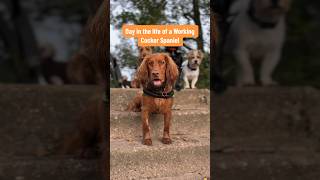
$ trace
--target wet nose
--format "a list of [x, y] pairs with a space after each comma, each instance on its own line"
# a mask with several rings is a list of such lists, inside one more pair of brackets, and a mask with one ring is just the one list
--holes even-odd
[[196, 59], [195, 61], [196, 65], [198, 62]]
[[153, 73], [152, 71], [152, 75], [156, 77], [157, 77], [159, 76], [159, 72], [158, 71], [154, 71]]

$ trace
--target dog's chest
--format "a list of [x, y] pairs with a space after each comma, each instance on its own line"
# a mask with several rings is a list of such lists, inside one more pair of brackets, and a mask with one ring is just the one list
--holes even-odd
[[153, 105], [154, 109], [154, 112], [157, 113], [161, 113], [165, 111], [165, 110], [169, 107], [167, 106], [171, 104], [167, 102], [171, 100], [167, 99], [161, 98], [154, 98], [154, 102], [153, 100], [154, 106]]
[[198, 69], [196, 70], [191, 70], [187, 67], [184, 67], [184, 74], [187, 78], [188, 79], [190, 80], [198, 77], [199, 75], [199, 70]]

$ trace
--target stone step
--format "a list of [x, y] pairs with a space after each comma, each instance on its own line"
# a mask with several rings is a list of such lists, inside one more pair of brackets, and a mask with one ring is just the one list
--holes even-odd
[[101, 90], [95, 86], [50, 86], [28, 85], [0, 85], [0, 112], [1, 116], [0, 139], [0, 156], [47, 156], [55, 153], [65, 134], [68, 133], [74, 129], [77, 123], [76, 118], [89, 102], [89, 99], [93, 99], [100, 98], [101, 94]]
[[212, 142], [211, 150], [215, 152], [225, 153], [244, 152], [270, 153], [289, 152], [317, 152], [320, 148], [320, 144], [317, 138], [305, 137], [294, 137], [294, 138], [287, 136], [275, 136], [269, 137], [258, 137], [260, 136], [252, 137], [243, 137], [223, 138], [215, 137]]
[[111, 139], [110, 146], [110, 153], [111, 179], [115, 180], [119, 179], [145, 179], [177, 177], [189, 174], [195, 175], [203, 177], [208, 177], [210, 174], [210, 149], [209, 138], [204, 136], [203, 137], [199, 136], [198, 137], [192, 136], [172, 136], [173, 143], [169, 145], [165, 145], [161, 143], [159, 138], [153, 138], [153, 146], [146, 146], [141, 144], [141, 138], [131, 140], [115, 139]]
[[23, 157], [0, 158], [0, 179], [3, 180], [55, 180], [98, 180], [102, 179], [99, 165], [99, 161], [95, 159], [89, 160], [83, 160], [67, 158], [62, 159], [56, 158], [45, 158]]
[[254, 152], [245, 152], [223, 153], [212, 153], [211, 155], [213, 164], [212, 169], [214, 175], [214, 179], [225, 180], [243, 179], [250, 180], [268, 180], [272, 179], [277, 180], [282, 180], [286, 179], [295, 180], [318, 180], [320, 175], [320, 153], [314, 153], [306, 151], [300, 152], [282, 152], [276, 153]]
[[[100, 88], [95, 86], [49, 86], [27, 85], [0, 85], [0, 111], [2, 124], [0, 130], [0, 144], [6, 144], [6, 146], [0, 146], [0, 156], [30, 156], [43, 157], [55, 155], [59, 149], [63, 138], [66, 134], [71, 132], [75, 127], [77, 123], [77, 117], [82, 110], [94, 99], [100, 99], [102, 93]], [[184, 133], [186, 129], [191, 128], [191, 124], [197, 126], [194, 117], [201, 119], [200, 125], [204, 125], [209, 123], [209, 115], [207, 109], [205, 113], [201, 112], [204, 108], [209, 108], [206, 103], [200, 107], [192, 107], [189, 109], [182, 109], [180, 114], [186, 114], [182, 116], [177, 116], [177, 122], [173, 122], [173, 130], [180, 128], [183, 124], [178, 121], [185, 121], [185, 119], [190, 119], [190, 123], [185, 125], [185, 128], [175, 133]], [[127, 124], [133, 124], [134, 129], [136, 130], [135, 135], [141, 132], [140, 124], [139, 118], [135, 114], [134, 118], [123, 119]], [[132, 94], [135, 90], [131, 90], [113, 89], [111, 93], [116, 92], [120, 92], [124, 94]], [[194, 130], [200, 133], [209, 131], [209, 125], [199, 128]], [[203, 95], [208, 95], [208, 91], [199, 90], [199, 98]], [[158, 127], [163, 121], [155, 121], [155, 129], [163, 129]], [[179, 95], [186, 96], [184, 92], [177, 93], [177, 99]], [[121, 118], [116, 121], [112, 117], [111, 122], [120, 122]], [[193, 109], [198, 109], [199, 112], [193, 111]], [[189, 91], [196, 92], [194, 89]], [[174, 112], [180, 112], [178, 109]], [[130, 119], [134, 120], [130, 123]], [[126, 128], [126, 124], [122, 125]], [[122, 132], [122, 129], [118, 134]]]
[[209, 91], [205, 90], [192, 90], [177, 92], [175, 98], [171, 130], [171, 136], [173, 143], [169, 145], [162, 144], [161, 141], [163, 130], [163, 115], [155, 114], [151, 114], [150, 119], [153, 142], [153, 146], [146, 146], [141, 144], [142, 137], [141, 112], [128, 112], [124, 111], [127, 105], [136, 94], [138, 90], [111, 89], [111, 97], [110, 132], [111, 140], [110, 144], [111, 148], [111, 179], [117, 180], [134, 179], [202, 179], [209, 176], [210, 172], [210, 147], [209, 143], [210, 125], [209, 100]]
[[320, 117], [320, 93], [318, 90], [308, 87], [298, 87], [294, 88], [282, 87], [266, 87], [262, 88], [252, 87], [248, 87], [244, 88], [231, 88], [224, 94], [219, 96], [215, 96], [211, 106], [213, 111], [211, 113], [214, 120], [213, 127], [215, 135], [219, 137], [237, 137], [241, 136], [245, 137], [258, 136], [256, 135], [263, 136], [284, 135], [289, 136], [309, 135], [313, 134], [320, 137], [320, 134], [318, 130], [320, 126], [319, 115]]
[[[210, 91], [206, 89], [186, 89], [188, 90], [184, 90], [177, 92], [176, 90], [175, 94], [174, 105], [173, 109], [190, 109], [205, 108], [209, 108], [210, 102]], [[113, 110], [124, 111], [131, 100], [136, 96], [137, 92], [142, 90], [136, 89], [120, 89], [112, 88], [110, 92], [111, 94], [110, 104], [110, 108]]]
[[191, 172], [193, 173], [189, 173], [181, 175], [171, 177], [167, 177], [153, 178], [147, 178], [142, 180], [151, 180], [149, 179], [154, 180], [204, 180], [205, 178], [209, 179], [209, 177], [204, 176], [196, 172]]
[[[170, 130], [171, 134], [186, 135], [205, 135], [209, 136], [210, 130], [210, 114], [208, 109], [199, 109], [195, 110], [174, 110]], [[110, 134], [111, 138], [128, 138], [141, 137], [142, 133], [142, 128], [141, 113], [137, 112], [133, 112], [113, 111], [112, 109], [110, 116]], [[151, 114], [150, 119], [152, 134], [155, 136], [162, 136], [163, 132], [163, 125], [164, 121], [163, 119], [163, 115], [155, 114]]]

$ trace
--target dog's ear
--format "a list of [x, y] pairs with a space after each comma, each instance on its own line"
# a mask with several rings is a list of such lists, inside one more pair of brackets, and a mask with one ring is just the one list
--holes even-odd
[[178, 69], [176, 64], [168, 54], [164, 54], [164, 56], [166, 63], [166, 84], [165, 91], [167, 92], [171, 91], [173, 86], [174, 86], [176, 80], [177, 80], [179, 73]]
[[200, 58], [203, 59], [204, 57], [204, 53], [200, 50], [198, 50]]
[[141, 83], [144, 87], [148, 82], [149, 77], [148, 62], [150, 58], [149, 56], [146, 56], [143, 60], [138, 69], [136, 75], [138, 82], [136, 83]]

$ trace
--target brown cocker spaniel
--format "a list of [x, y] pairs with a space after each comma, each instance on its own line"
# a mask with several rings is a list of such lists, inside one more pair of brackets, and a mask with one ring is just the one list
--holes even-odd
[[143, 144], [148, 145], [152, 145], [151, 131], [149, 120], [149, 115], [152, 113], [159, 113], [164, 115], [164, 129], [162, 142], [165, 144], [169, 144], [172, 142], [170, 136], [170, 127], [172, 115], [173, 95], [174, 93], [173, 88], [178, 76], [178, 69], [175, 63], [169, 55], [162, 53], [157, 53], [146, 56], [143, 60], [137, 72], [137, 78], [139, 82], [143, 87], [143, 93], [139, 93], [135, 98], [131, 104], [130, 102], [128, 109], [130, 110], [137, 111], [141, 110], [141, 114], [143, 133]]

